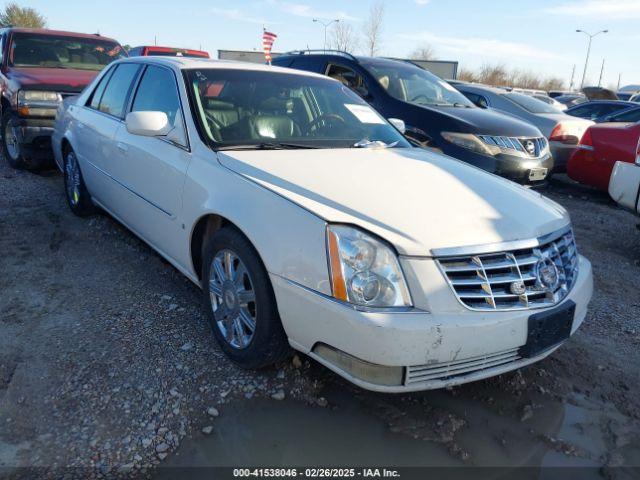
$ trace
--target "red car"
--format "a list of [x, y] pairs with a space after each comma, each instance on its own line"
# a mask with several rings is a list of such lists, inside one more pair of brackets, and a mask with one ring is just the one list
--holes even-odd
[[65, 97], [80, 93], [108, 63], [126, 55], [119, 43], [114, 40], [97, 35], [67, 32], [42, 29], [8, 28], [0, 30], [0, 52], [1, 136], [3, 153], [11, 167], [36, 169], [52, 158], [51, 139], [57, 108]]
[[569, 177], [581, 183], [592, 186], [604, 191], [608, 191], [609, 183], [613, 167], [617, 161], [633, 163], [636, 159], [636, 149], [640, 136], [640, 122], [636, 123], [603, 123], [594, 125], [588, 128], [584, 134], [577, 149], [570, 158], [567, 167]]
[[209, 53], [205, 51], [178, 48], [154, 46], [140, 46], [129, 49], [129, 56], [177, 56], [203, 58], [210, 58]]

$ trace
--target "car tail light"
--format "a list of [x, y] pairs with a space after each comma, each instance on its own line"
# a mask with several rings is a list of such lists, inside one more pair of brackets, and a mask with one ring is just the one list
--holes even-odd
[[594, 150], [592, 137], [591, 133], [591, 129], [587, 129], [583, 135], [578, 145], [579, 149], [592, 151]]
[[586, 126], [580, 122], [560, 122], [553, 129], [549, 138], [549, 141], [555, 141], [570, 144], [577, 144], [585, 131]]
[[640, 165], [640, 140], [639, 138], [638, 144], [636, 150], [636, 158], [635, 163], [639, 165]]

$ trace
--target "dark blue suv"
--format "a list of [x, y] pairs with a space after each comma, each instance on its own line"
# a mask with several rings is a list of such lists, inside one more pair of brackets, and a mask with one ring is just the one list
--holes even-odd
[[548, 143], [540, 131], [534, 126], [505, 114], [477, 107], [451, 85], [425, 70], [407, 61], [380, 58], [356, 57], [344, 52], [332, 51], [303, 51], [287, 53], [272, 60], [274, 65], [314, 72], [329, 76], [345, 84], [369, 103], [386, 118], [397, 118], [403, 120], [406, 126], [405, 135], [417, 145], [432, 148], [488, 171], [523, 184], [539, 184], [545, 181], [547, 175], [553, 169], [553, 160], [548, 148]]

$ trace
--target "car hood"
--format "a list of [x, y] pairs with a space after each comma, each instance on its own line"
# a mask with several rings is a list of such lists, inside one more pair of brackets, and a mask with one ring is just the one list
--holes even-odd
[[79, 92], [95, 78], [99, 71], [62, 68], [12, 68], [8, 71], [7, 75], [11, 80], [19, 84], [21, 88], [28, 87], [32, 89], [40, 88], [50, 90], [54, 90], [62, 92]]
[[402, 255], [429, 256], [432, 249], [478, 245], [505, 241], [531, 239], [554, 231], [570, 223], [567, 212], [558, 204], [516, 184], [446, 156], [415, 148], [390, 149], [332, 149], [217, 152], [222, 165], [303, 207], [328, 222], [353, 224], [370, 231], [391, 242]]
[[421, 110], [428, 109], [437, 111], [441, 115], [447, 116], [449, 120], [458, 124], [456, 131], [486, 135], [496, 135], [518, 137], [538, 137], [542, 136], [538, 128], [531, 124], [506, 114], [488, 109], [477, 108], [435, 107], [417, 106]]

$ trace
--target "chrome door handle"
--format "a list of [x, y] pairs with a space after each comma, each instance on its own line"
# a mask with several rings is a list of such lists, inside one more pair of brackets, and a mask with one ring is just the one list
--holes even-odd
[[128, 150], [128, 146], [125, 144], [121, 142], [117, 142], [117, 148], [123, 152], [126, 152]]

